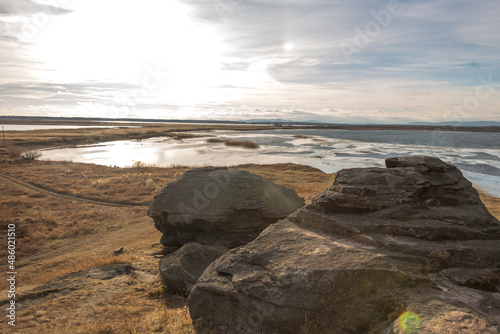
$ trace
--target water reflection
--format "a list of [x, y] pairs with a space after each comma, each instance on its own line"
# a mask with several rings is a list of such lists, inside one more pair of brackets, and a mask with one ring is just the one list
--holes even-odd
[[[459, 147], [449, 147], [413, 144], [419, 140], [407, 137], [416, 133], [408, 132], [406, 137], [393, 135], [392, 138], [403, 138], [405, 143], [389, 142], [386, 137], [383, 142], [372, 142], [367, 137], [364, 141], [349, 139], [354, 136], [359, 136], [361, 131], [328, 132], [309, 130], [298, 135], [296, 130], [285, 131], [240, 132], [228, 131], [198, 132], [199, 137], [177, 140], [165, 137], [148, 139], [107, 142], [95, 145], [72, 148], [44, 150], [41, 159], [93, 163], [111, 166], [128, 167], [138, 164], [165, 167], [176, 165], [195, 166], [225, 166], [251, 163], [255, 164], [294, 163], [307, 165], [318, 168], [327, 173], [335, 172], [343, 168], [383, 166], [385, 158], [392, 156], [413, 155], [426, 155], [437, 156], [449, 163], [457, 165], [471, 181], [490, 193], [500, 197], [500, 152], [497, 148]], [[216, 136], [224, 139], [239, 140], [248, 140], [259, 144], [259, 149], [248, 149], [226, 146], [222, 143], [207, 143], [207, 139]], [[462, 141], [469, 144], [474, 141]], [[372, 140], [379, 139], [375, 136]], [[345, 132], [357, 132], [351, 134]], [[424, 135], [418, 132], [418, 136]]]

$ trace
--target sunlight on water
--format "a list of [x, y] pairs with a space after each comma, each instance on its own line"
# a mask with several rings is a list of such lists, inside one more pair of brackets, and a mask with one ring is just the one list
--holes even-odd
[[[500, 196], [500, 151], [494, 137], [500, 134], [474, 133], [467, 139], [468, 133], [452, 134], [456, 139], [433, 133], [394, 131], [384, 137], [384, 131], [286, 130], [270, 131], [226, 131], [198, 132], [199, 137], [181, 140], [176, 140], [165, 137], [140, 140], [116, 141], [72, 148], [43, 150], [42, 159], [93, 163], [111, 166], [130, 167], [136, 164], [169, 167], [174, 165], [195, 166], [222, 166], [248, 164], [294, 163], [308, 165], [329, 173], [345, 168], [368, 167], [384, 167], [384, 159], [388, 157], [410, 155], [426, 155], [435, 156], [460, 168], [466, 177], [485, 192], [495, 196]], [[207, 143], [207, 138], [215, 137], [236, 140], [246, 140], [259, 144], [259, 149], [248, 149], [226, 146], [222, 143]], [[456, 146], [438, 146], [428, 144], [438, 140]], [[480, 148], [481, 141], [488, 141], [487, 148]]]

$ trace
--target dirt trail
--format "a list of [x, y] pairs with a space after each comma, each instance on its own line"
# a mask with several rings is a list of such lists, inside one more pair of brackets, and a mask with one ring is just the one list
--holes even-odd
[[125, 204], [93, 200], [80, 197], [64, 194], [59, 193], [49, 190], [38, 187], [21, 180], [15, 177], [3, 174], [0, 174], [0, 178], [1, 178], [22, 188], [28, 189], [34, 191], [47, 195], [53, 196], [65, 199], [70, 200], [78, 201], [92, 204], [108, 206], [117, 207], [145, 206], [142, 204]]

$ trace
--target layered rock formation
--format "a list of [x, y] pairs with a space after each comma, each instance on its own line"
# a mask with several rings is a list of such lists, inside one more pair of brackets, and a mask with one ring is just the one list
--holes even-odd
[[482, 204], [476, 191], [457, 168], [432, 157], [387, 158], [386, 167], [340, 170], [332, 187], [316, 197], [312, 203], [281, 221], [268, 227], [255, 241], [224, 254], [208, 267], [192, 290], [189, 300], [190, 312], [196, 326], [220, 333], [296, 333], [302, 328], [317, 333], [408, 333], [420, 330], [426, 333], [445, 333], [452, 319], [464, 321], [455, 328], [469, 328], [467, 333], [480, 330], [486, 333], [496, 333], [500, 320], [500, 296], [498, 292], [500, 280], [500, 224]]
[[194, 242], [207, 245], [217, 245], [232, 248], [248, 243], [257, 237], [267, 226], [287, 216], [298, 209], [304, 204], [304, 200], [297, 195], [294, 190], [275, 184], [269, 180], [246, 171], [223, 168], [206, 167], [190, 170], [177, 180], [167, 185], [156, 197], [147, 214], [154, 219], [155, 227], [163, 233], [161, 243], [172, 251], [189, 242]]

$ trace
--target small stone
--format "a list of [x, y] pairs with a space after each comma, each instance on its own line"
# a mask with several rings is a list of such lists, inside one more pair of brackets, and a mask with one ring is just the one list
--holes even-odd
[[124, 247], [121, 247], [113, 251], [114, 256], [119, 256], [117, 255], [123, 254], [124, 250]]

